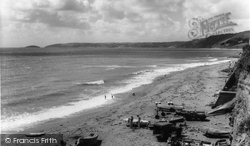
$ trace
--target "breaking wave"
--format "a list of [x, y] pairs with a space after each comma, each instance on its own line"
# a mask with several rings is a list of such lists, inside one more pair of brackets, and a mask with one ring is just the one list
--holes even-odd
[[96, 80], [98, 81], [94, 81], [82, 83], [75, 83], [78, 85], [100, 85], [105, 83], [105, 81], [103, 80]]

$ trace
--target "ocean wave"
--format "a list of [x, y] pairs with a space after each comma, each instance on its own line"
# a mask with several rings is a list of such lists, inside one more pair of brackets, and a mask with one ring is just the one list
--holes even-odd
[[148, 72], [152, 72], [154, 70], [142, 70], [144, 71], [140, 71], [132, 73], [132, 75], [138, 75], [143, 74]]
[[70, 102], [68, 104], [60, 106], [55, 106], [47, 109], [47, 108], [41, 110], [41, 111], [33, 113], [29, 113], [25, 112], [20, 115], [21, 114], [15, 115], [14, 112], [12, 116], [3, 116], [1, 122], [1, 128], [2, 132], [8, 133], [20, 131], [25, 129], [26, 128], [31, 127], [37, 124], [53, 119], [60, 118], [74, 114], [79, 112], [85, 110], [98, 107], [102, 105], [112, 103], [112, 100], [106, 100], [104, 99], [104, 95], [100, 95], [92, 98], [85, 97], [87, 98], [82, 98], [82, 100]]
[[217, 61], [219, 59], [215, 58], [213, 59], [209, 59], [208, 61], [212, 62], [213, 61]]
[[135, 66], [128, 66], [114, 65], [86, 65], [82, 67], [87, 68], [93, 67], [96, 68], [94, 67], [103, 68], [135, 68]]
[[158, 66], [156, 65], [149, 65], [146, 67], [156, 68]]
[[[2, 102], [2, 104], [8, 106], [12, 106], [25, 105], [29, 103], [33, 103], [38, 102], [41, 100], [45, 100], [57, 97], [61, 97], [66, 95], [70, 92], [68, 91], [58, 91], [56, 92], [46, 93], [42, 95], [36, 96], [34, 97], [33, 95], [32, 98], [28, 98], [14, 99], [16, 100]], [[28, 93], [29, 92], [25, 93], [28, 94]]]
[[200, 62], [202, 60], [187, 60], [185, 61], [196, 62]]
[[153, 70], [150, 70], [140, 71], [132, 74], [136, 76], [133, 76], [132, 78], [125, 80], [119, 82], [129, 84], [125, 86], [127, 87], [122, 87], [114, 92], [114, 91], [111, 93], [119, 93], [122, 91], [128, 91], [140, 86], [143, 85], [152, 83], [157, 77], [165, 75], [171, 73], [184, 70], [190, 68], [192, 68], [207, 65], [211, 65], [223, 63], [231, 61], [229, 60], [219, 60], [221, 61], [205, 62], [190, 63], [182, 64], [177, 64], [171, 67], [165, 67], [157, 68]]
[[96, 80], [98, 81], [94, 81], [82, 83], [75, 83], [78, 85], [100, 85], [105, 83], [105, 81], [103, 80]]

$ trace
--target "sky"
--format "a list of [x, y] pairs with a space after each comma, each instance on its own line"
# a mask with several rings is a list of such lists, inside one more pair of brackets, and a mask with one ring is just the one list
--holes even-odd
[[238, 24], [234, 29], [235, 32], [250, 30], [250, 0], [1, 0], [1, 9], [0, 42], [1, 47], [22, 47], [30, 45], [37, 45], [43, 47], [51, 44], [60, 43], [83, 42], [159, 42], [182, 41], [190, 40], [188, 37], [188, 31], [191, 29], [188, 24], [189, 19], [201, 17], [206, 19], [224, 13], [231, 12], [230, 20]]

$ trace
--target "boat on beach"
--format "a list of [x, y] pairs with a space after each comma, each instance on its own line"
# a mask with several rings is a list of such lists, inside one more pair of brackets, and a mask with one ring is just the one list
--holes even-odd
[[97, 142], [98, 134], [94, 133], [90, 133], [89, 135], [82, 137], [78, 138], [76, 142], [75, 146], [93, 146], [97, 144]]
[[[150, 121], [141, 119], [140, 122], [140, 126], [143, 127], [147, 127], [150, 123]], [[138, 125], [138, 119], [133, 119], [133, 127], [137, 127]], [[129, 118], [125, 118], [124, 121], [127, 122], [127, 126], [130, 126], [129, 120], [131, 120]]]
[[159, 102], [155, 102], [156, 108], [156, 113], [155, 118], [158, 119], [160, 118], [159, 112], [161, 112], [161, 116], [165, 116], [168, 112], [172, 112], [181, 111], [184, 109], [184, 106], [180, 105], [177, 105], [172, 102], [163, 103]]
[[180, 143], [183, 144], [180, 146], [213, 146], [215, 145], [211, 142], [198, 140], [196, 139], [183, 138]]
[[45, 133], [41, 133], [43, 132], [39, 133], [32, 133], [24, 134], [28, 137], [39, 137], [45, 135]]
[[220, 130], [209, 128], [205, 133], [204, 135], [209, 138], [230, 138], [230, 136], [231, 136], [229, 131], [226, 131]]
[[182, 116], [188, 121], [194, 121], [198, 120], [203, 121], [205, 120], [207, 116], [205, 112], [203, 111], [187, 110], [183, 110], [181, 111], [177, 111], [176, 114], [180, 116]]
[[176, 118], [172, 118], [168, 121], [171, 123], [175, 123], [184, 122], [185, 120], [185, 118], [181, 117], [174, 117]]

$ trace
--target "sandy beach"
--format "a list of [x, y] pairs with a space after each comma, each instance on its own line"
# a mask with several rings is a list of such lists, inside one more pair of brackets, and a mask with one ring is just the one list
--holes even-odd
[[[135, 145], [140, 146], [157, 146], [166, 145], [166, 143], [158, 142], [152, 131], [148, 129], [138, 129], [132, 130], [128, 127], [126, 127], [126, 123], [123, 119], [133, 116], [140, 115], [141, 118], [152, 122], [156, 121], [155, 117], [155, 102], [166, 102], [171, 101], [177, 104], [184, 104], [187, 109], [203, 110], [207, 112], [211, 110], [211, 107], [207, 105], [215, 100], [214, 94], [223, 87], [228, 74], [220, 71], [228, 66], [228, 63], [223, 63], [215, 65], [198, 67], [176, 72], [157, 78], [153, 83], [139, 87], [130, 92], [115, 95], [115, 102], [111, 104], [87, 111], [65, 118], [53, 120], [21, 132], [19, 133], [38, 132], [52, 133], [56, 134], [59, 133], [63, 134], [64, 138], [68, 145], [73, 145], [76, 141], [75, 137], [83, 135], [90, 132], [97, 132], [99, 135], [98, 139], [101, 140], [101, 146], [131, 146]], [[224, 130], [230, 130], [230, 126], [228, 124], [229, 115], [220, 115], [222, 116], [208, 117], [208, 121], [202, 121], [204, 122], [197, 121], [187, 122], [187, 126], [184, 130], [184, 134], [191, 138], [200, 140], [215, 141], [204, 136], [203, 137], [204, 129], [209, 128], [214, 128]], [[135, 96], [131, 95], [135, 92]]]

